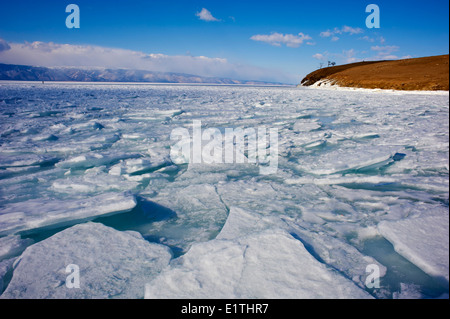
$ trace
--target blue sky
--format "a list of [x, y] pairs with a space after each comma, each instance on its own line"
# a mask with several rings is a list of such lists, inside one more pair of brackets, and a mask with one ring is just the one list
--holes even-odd
[[[320, 1], [244, 1], [155, 1], [151, 0], [105, 1], [101, 0], [37, 1], [0, 1], [0, 62], [49, 66], [87, 66], [136, 68], [214, 76], [296, 83], [304, 76], [329, 60], [341, 64], [364, 60], [391, 59], [447, 54], [449, 50], [449, 2], [440, 0], [418, 1], [330, 1], [326, 0]], [[68, 29], [65, 24], [66, 16], [65, 7], [71, 3], [77, 4], [80, 9], [80, 29]], [[373, 3], [380, 7], [380, 29], [370, 29], [366, 27], [366, 6]]]

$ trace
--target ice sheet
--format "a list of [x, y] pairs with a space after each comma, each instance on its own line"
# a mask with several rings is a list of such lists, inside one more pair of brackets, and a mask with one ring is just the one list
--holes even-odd
[[384, 221], [379, 224], [378, 229], [383, 236], [392, 243], [396, 251], [427, 273], [433, 276], [444, 278], [448, 283], [449, 279], [449, 217], [448, 212], [441, 214], [423, 214], [421, 216], [394, 221]]
[[187, 184], [182, 181], [173, 183], [161, 190], [152, 200], [158, 204], [171, 210], [177, 215], [177, 219], [170, 219], [155, 223], [148, 231], [144, 233], [144, 236], [158, 236], [164, 238], [162, 242], [169, 245], [178, 247], [184, 251], [187, 251], [193, 242], [206, 241], [214, 238], [219, 232], [227, 218], [228, 210], [217, 193], [215, 187], [204, 183], [196, 184], [192, 181], [186, 180]]
[[[245, 235], [252, 244], [258, 238], [265, 240], [272, 236], [293, 249], [295, 243], [303, 245], [294, 249], [300, 256], [309, 255], [324, 267], [360, 288], [364, 288], [365, 266], [370, 263], [377, 264], [383, 274], [381, 292], [369, 291], [376, 298], [392, 298], [406, 296], [424, 296], [432, 298], [448, 294], [448, 284], [437, 287], [414, 278], [409, 282], [402, 282], [400, 264], [380, 262], [374, 257], [394, 252], [391, 246], [381, 244], [371, 251], [364, 250], [365, 242], [379, 237], [384, 225], [399, 222], [399, 229], [410, 228], [405, 221], [424, 217], [424, 211], [434, 216], [448, 211], [449, 136], [449, 93], [408, 92], [280, 87], [47, 83], [1, 83], [0, 114], [0, 234], [8, 261], [28, 245], [14, 237], [7, 237], [18, 233], [46, 239], [46, 228], [68, 226], [103, 216], [101, 221], [118, 229], [139, 231], [146, 240], [168, 245], [177, 257], [191, 252], [191, 247], [209, 256], [220, 256], [219, 242], [232, 252], [241, 251]], [[228, 128], [276, 128], [278, 132], [278, 168], [276, 174], [260, 175], [259, 164], [191, 164], [174, 163], [170, 160], [171, 134], [175, 128], [185, 128], [192, 134], [193, 120], [201, 121], [202, 129], [216, 128], [222, 133]], [[401, 238], [392, 242], [397, 249], [410, 252], [410, 260], [417, 264], [420, 256], [429, 265], [438, 265], [434, 257], [422, 255], [426, 248], [434, 252], [436, 234], [430, 232], [417, 236], [424, 247], [416, 252], [411, 241]], [[289, 296], [289, 284], [284, 282], [286, 290], [280, 285], [277, 289]], [[209, 252], [200, 247], [208, 243], [218, 252]], [[260, 293], [257, 283], [248, 282], [249, 287]], [[448, 240], [440, 248], [448, 250]]]
[[217, 239], [204, 243], [194, 245], [187, 254], [175, 261], [157, 277], [146, 285], [145, 298], [322, 298], [370, 298], [370, 295], [340, 275], [320, 263], [309, 254], [300, 242], [284, 231], [276, 230], [267, 230], [259, 233], [246, 236], [233, 240]]
[[17, 235], [8, 235], [10, 236], [0, 237], [0, 261], [14, 256], [18, 256], [25, 248], [33, 243], [33, 240], [29, 239], [23, 239]]
[[96, 217], [129, 211], [136, 206], [136, 201], [133, 195], [126, 193], [107, 193], [100, 195], [84, 199], [74, 200], [36, 199], [9, 205], [1, 211], [0, 218], [0, 235], [11, 234], [46, 227], [53, 227], [71, 224], [81, 221], [90, 220]]
[[[143, 298], [145, 282], [153, 277], [166, 267], [171, 257], [171, 252], [167, 247], [145, 241], [140, 234], [133, 232], [120, 232], [98, 223], [91, 222], [77, 225], [60, 232], [45, 240], [28, 247], [15, 263], [13, 276], [7, 288], [0, 298], [9, 299], [62, 299], [134, 298]], [[73, 278], [68, 276], [76, 274], [72, 268], [67, 269], [68, 265], [77, 265], [79, 272], [79, 288], [67, 286], [67, 283], [74, 283]]]

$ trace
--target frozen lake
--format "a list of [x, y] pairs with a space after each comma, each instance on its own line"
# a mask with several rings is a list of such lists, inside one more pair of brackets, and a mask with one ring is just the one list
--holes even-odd
[[[449, 93], [411, 93], [283, 87], [48, 83], [0, 83], [0, 291], [2, 298], [375, 298], [449, 298]], [[194, 121], [201, 121], [202, 130], [213, 128], [222, 134], [228, 129], [274, 128], [277, 132], [277, 171], [270, 174], [261, 174], [260, 163], [177, 163], [171, 156], [171, 133], [179, 127], [193, 133]], [[66, 268], [71, 263], [80, 267], [80, 288], [68, 288]]]

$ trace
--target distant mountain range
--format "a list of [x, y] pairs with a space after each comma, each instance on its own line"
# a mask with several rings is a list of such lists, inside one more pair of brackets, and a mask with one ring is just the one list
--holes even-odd
[[227, 78], [211, 77], [206, 77], [188, 74], [163, 72], [157, 72], [142, 70], [116, 69], [94, 68], [58, 67], [40, 67], [20, 65], [0, 64], [0, 80], [27, 81], [65, 81], [88, 82], [136, 82], [159, 83], [182, 83], [227, 84], [240, 84], [255, 85], [259, 84], [270, 85], [280, 85], [281, 83], [266, 82], [260, 81], [252, 81], [236, 80]]

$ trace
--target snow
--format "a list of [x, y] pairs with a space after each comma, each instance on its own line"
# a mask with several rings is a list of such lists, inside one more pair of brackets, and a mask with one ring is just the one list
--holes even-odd
[[332, 80], [325, 79], [317, 81], [313, 84], [308, 87], [303, 87], [305, 88], [331, 90], [348, 92], [349, 91], [357, 91], [371, 93], [377, 93], [390, 94], [394, 93], [401, 94], [416, 94], [437, 95], [447, 95], [450, 93], [447, 91], [437, 91], [415, 90], [410, 90], [406, 91], [404, 90], [382, 89], [371, 89], [352, 87], [346, 87], [336, 84], [336, 81]]
[[[63, 299], [134, 298], [144, 298], [144, 283], [160, 272], [168, 263], [171, 257], [171, 252], [167, 247], [145, 241], [140, 234], [133, 232], [120, 232], [98, 223], [89, 223], [77, 225], [60, 232], [45, 240], [28, 247], [22, 255], [15, 261], [13, 277], [7, 288], [1, 297], [7, 299]], [[70, 272], [66, 272], [66, 267], [73, 264], [79, 267], [80, 288], [70, 288], [66, 286]]]

